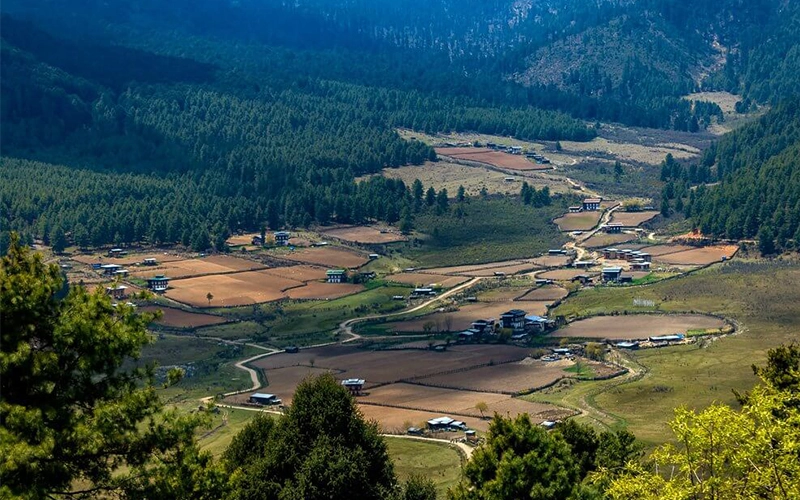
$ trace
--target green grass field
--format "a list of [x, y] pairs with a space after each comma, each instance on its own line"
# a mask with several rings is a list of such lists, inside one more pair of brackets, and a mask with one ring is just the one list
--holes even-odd
[[566, 211], [564, 200], [543, 208], [534, 208], [524, 205], [518, 199], [472, 198], [464, 206], [465, 217], [458, 217], [453, 210], [448, 214], [439, 216], [431, 213], [424, 213], [417, 216], [415, 223], [418, 231], [431, 237], [419, 248], [410, 249], [407, 255], [424, 267], [444, 266], [480, 263], [539, 255], [551, 248], [560, 247], [566, 239], [550, 221]]
[[425, 476], [435, 482], [439, 499], [444, 497], [448, 488], [455, 486], [460, 478], [461, 468], [461, 454], [449, 445], [409, 439], [386, 437], [387, 447], [395, 467], [395, 472], [400, 480], [404, 480], [413, 475]]
[[[750, 367], [764, 362], [766, 351], [781, 344], [800, 340], [800, 291], [796, 285], [800, 275], [800, 265], [795, 263], [753, 262], [732, 261], [680, 278], [659, 282], [645, 287], [601, 288], [583, 291], [569, 298], [552, 313], [570, 318], [614, 312], [652, 310], [714, 313], [733, 320], [739, 324], [740, 332], [717, 340], [701, 339], [691, 345], [637, 351], [630, 354], [632, 361], [645, 367], [646, 373], [641, 379], [620, 385], [619, 381], [581, 382], [569, 389], [531, 396], [538, 400], [547, 400], [575, 408], [594, 407], [599, 413], [593, 416], [604, 425], [625, 426], [648, 444], [663, 442], [672, 436], [666, 424], [672, 417], [674, 408], [683, 405], [700, 409], [714, 402], [736, 405], [733, 391], [749, 390], [757, 381]], [[653, 308], [633, 306], [633, 298], [650, 299], [656, 302]]]

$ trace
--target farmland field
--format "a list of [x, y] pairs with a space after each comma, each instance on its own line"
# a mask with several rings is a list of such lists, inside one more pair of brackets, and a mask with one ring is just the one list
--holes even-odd
[[146, 258], [155, 258], [159, 263], [179, 261], [187, 258], [184, 256], [174, 254], [168, 254], [164, 252], [150, 252], [138, 254], [128, 255], [120, 257], [110, 257], [105, 253], [81, 254], [71, 257], [71, 260], [85, 264], [90, 264], [100, 262], [107, 264], [116, 264], [128, 266], [142, 262]]
[[295, 266], [291, 266], [272, 268], [264, 270], [264, 274], [272, 275], [287, 279], [304, 282], [316, 280], [321, 280], [326, 278], [326, 269], [321, 267], [305, 265], [299, 265]]
[[[532, 403], [512, 398], [508, 395], [484, 392], [457, 390], [413, 384], [397, 383], [372, 389], [367, 396], [358, 397], [359, 403], [377, 405], [398, 406], [409, 409], [434, 412], [440, 415], [465, 416], [480, 419], [481, 413], [475, 407], [478, 402], [485, 402], [489, 408], [484, 415], [489, 416], [496, 412], [503, 414], [510, 413], [514, 416], [520, 413], [529, 413], [534, 420], [544, 420], [560, 409], [551, 405]], [[546, 415], [539, 418], [540, 414]]]
[[548, 165], [543, 165], [534, 163], [521, 155], [514, 155], [485, 148], [435, 148], [437, 155], [446, 156], [459, 160], [470, 161], [487, 164], [498, 168], [521, 171], [544, 170], [552, 170], [552, 166]]
[[560, 230], [565, 231], [575, 231], [580, 230], [585, 231], [594, 228], [598, 223], [602, 215], [602, 211], [586, 211], [588, 212], [572, 213], [568, 213], [554, 220], [554, 222], [558, 225]]
[[569, 281], [578, 276], [585, 274], [593, 277], [599, 273], [582, 269], [577, 269], [567, 268], [565, 269], [560, 269], [542, 272], [536, 274], [536, 278], [541, 279], [548, 279], [560, 281]]
[[465, 275], [476, 272], [498, 270], [501, 268], [507, 268], [519, 266], [524, 267], [530, 265], [530, 268], [535, 268], [536, 264], [528, 264], [532, 261], [525, 259], [520, 259], [516, 260], [499, 261], [473, 265], [454, 266], [437, 268], [421, 269], [417, 272], [424, 273], [429, 273], [443, 275]]
[[300, 365], [339, 371], [343, 378], [364, 378], [368, 389], [377, 385], [396, 382], [415, 377], [487, 364], [491, 361], [498, 363], [525, 358], [529, 351], [515, 346], [493, 345], [475, 345], [453, 346], [444, 352], [409, 350], [370, 351], [347, 345], [333, 345], [325, 347], [305, 349], [295, 354], [280, 354], [267, 357], [253, 362], [252, 366], [266, 370], [267, 379], [272, 369]]
[[719, 246], [712, 246], [700, 248], [658, 256], [655, 260], [668, 264], [681, 265], [705, 265], [721, 261], [723, 257], [729, 259], [733, 257], [738, 250], [738, 247], [734, 245], [721, 245]]
[[[428, 162], [420, 166], [409, 165], [396, 168], [386, 168], [381, 172], [384, 177], [403, 180], [409, 187], [417, 178], [426, 186], [432, 186], [438, 191], [442, 189], [447, 189], [448, 193], [456, 193], [460, 186], [464, 186], [467, 196], [478, 196], [484, 188], [488, 194], [496, 194], [515, 195], [519, 193], [522, 180], [539, 189], [547, 185], [552, 193], [569, 191], [567, 184], [562, 180], [549, 177], [545, 174], [530, 171], [511, 174], [497, 171], [490, 168], [476, 165], [465, 165], [454, 163], [443, 159], [436, 162]], [[514, 177], [514, 181], [505, 180]]]
[[[174, 300], [197, 307], [220, 306], [224, 307], [248, 305], [276, 300], [285, 297], [284, 290], [304, 285], [302, 282], [275, 276], [264, 271], [251, 271], [231, 274], [214, 275], [175, 280], [170, 281], [170, 289], [166, 292], [166, 296]], [[208, 293], [212, 294], [213, 298], [210, 304], [206, 297]]]
[[406, 241], [406, 237], [400, 234], [395, 230], [382, 232], [377, 228], [369, 226], [346, 226], [331, 229], [327, 229], [320, 232], [323, 236], [327, 236], [350, 242], [369, 244], [379, 244]]
[[292, 299], [321, 299], [321, 300], [337, 298], [357, 293], [364, 290], [364, 286], [360, 284], [346, 283], [329, 283], [309, 282], [304, 286], [288, 289], [285, 294]]
[[468, 281], [469, 277], [455, 276], [444, 276], [419, 272], [412, 272], [410, 273], [401, 273], [389, 275], [384, 278], [388, 281], [417, 286], [425, 286], [434, 284], [446, 288], [453, 287]]
[[534, 270], [539, 268], [539, 266], [533, 263], [528, 262], [524, 263], [497, 267], [487, 268], [470, 271], [465, 271], [461, 273], [466, 276], [475, 277], [489, 277], [497, 275], [498, 272], [507, 275], [513, 275]]
[[139, 309], [140, 312], [153, 312], [161, 310], [163, 314], [161, 318], [156, 321], [156, 324], [169, 327], [186, 328], [193, 328], [223, 323], [227, 321], [224, 317], [213, 315], [198, 313], [193, 313], [170, 307], [144, 306]]
[[722, 320], [714, 317], [696, 314], [671, 314], [667, 315], [645, 314], [637, 315], [609, 316], [598, 316], [576, 321], [554, 332], [551, 336], [558, 337], [587, 338], [622, 340], [646, 339], [651, 336], [667, 335], [677, 333], [685, 333], [689, 330], [698, 329], [717, 329], [722, 328], [727, 324]]
[[574, 364], [570, 361], [546, 362], [528, 358], [523, 361], [499, 365], [485, 366], [458, 373], [436, 375], [417, 378], [415, 382], [437, 387], [475, 391], [515, 393], [530, 391], [550, 384], [568, 375], [564, 369]]
[[556, 286], [547, 285], [542, 287], [532, 289], [516, 300], [523, 301], [555, 301], [563, 298], [569, 293], [566, 289]]
[[637, 227], [644, 223], [649, 221], [656, 217], [660, 213], [657, 211], [627, 212], [618, 210], [613, 213], [611, 221], [613, 223], [619, 223], [627, 227]]
[[508, 301], [501, 302], [473, 303], [462, 305], [458, 311], [450, 312], [438, 312], [417, 318], [403, 321], [386, 323], [385, 325], [396, 332], [423, 332], [426, 324], [430, 323], [434, 324], [433, 331], [460, 331], [471, 327], [471, 323], [479, 319], [498, 319], [501, 314], [511, 309], [517, 308], [525, 310], [529, 314], [542, 315], [546, 313], [546, 302], [529, 302], [521, 303]]
[[654, 257], [659, 256], [696, 249], [697, 247], [690, 246], [686, 245], [655, 245], [641, 248], [641, 251], [649, 253]]
[[130, 273], [135, 277], [146, 278], [158, 275], [165, 275], [173, 279], [216, 274], [230, 273], [263, 269], [268, 266], [254, 261], [223, 255], [216, 255], [197, 259], [189, 259], [166, 262], [155, 266], [144, 266]]
[[633, 234], [622, 233], [612, 234], [598, 232], [583, 242], [583, 246], [590, 248], [597, 248], [615, 245], [637, 239], [637, 235]]
[[566, 266], [572, 258], [566, 255], [565, 255], [544, 255], [530, 260], [533, 262], [542, 267], [557, 267]]
[[331, 267], [352, 269], [357, 268], [369, 261], [368, 257], [364, 254], [340, 248], [332, 247], [325, 247], [305, 248], [281, 255], [282, 258], [299, 262], [314, 264]]

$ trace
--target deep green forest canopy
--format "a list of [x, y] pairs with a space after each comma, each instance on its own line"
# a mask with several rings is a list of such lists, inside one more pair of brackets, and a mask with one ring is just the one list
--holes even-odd
[[161, 2], [7, 0], [2, 7], [2, 142], [4, 189], [3, 227], [46, 238], [55, 227], [92, 244], [135, 241], [184, 242], [231, 231], [332, 222], [397, 221], [410, 208], [401, 184], [376, 180], [357, 188], [354, 177], [390, 166], [420, 164], [434, 156], [423, 143], [403, 141], [394, 129], [401, 127], [427, 132], [468, 131], [543, 140], [590, 140], [597, 132], [583, 120], [696, 131], [723, 117], [717, 104], [684, 100], [682, 95], [700, 89], [725, 89], [743, 94], [743, 109], [754, 103], [775, 103], [797, 92], [799, 8], [778, 0], [676, 2], [669, 0], [511, 2], [507, 0], [424, 2], [302, 0], [291, 3], [213, 0]]

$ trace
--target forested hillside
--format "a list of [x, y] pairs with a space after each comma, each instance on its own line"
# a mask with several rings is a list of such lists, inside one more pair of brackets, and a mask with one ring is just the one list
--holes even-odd
[[785, 101], [762, 118], [724, 137], [707, 155], [706, 163], [714, 163], [720, 184], [710, 187], [701, 186], [692, 195], [686, 209], [703, 233], [719, 235], [734, 239], [758, 237], [762, 242], [762, 249], [769, 253], [775, 250], [797, 248], [800, 241], [800, 100]]
[[[427, 1], [305, 0], [285, 2], [197, 0], [193, 1], [7, 0], [2, 4], [2, 146], [4, 178], [20, 183], [37, 178], [36, 185], [23, 188], [4, 182], [7, 226], [41, 238], [55, 226], [72, 233], [76, 221], [107, 203], [159, 208], [163, 217], [172, 211], [157, 191], [196, 192], [203, 206], [225, 199], [224, 208], [197, 211], [188, 231], [197, 235], [256, 229], [266, 222], [275, 227], [379, 219], [394, 222], [409, 207], [390, 203], [379, 210], [372, 207], [401, 188], [375, 182], [364, 192], [354, 185], [354, 177], [392, 166], [421, 163], [434, 157], [432, 150], [420, 142], [402, 140], [394, 129], [402, 127], [424, 132], [469, 131], [538, 140], [590, 140], [596, 135], [595, 120], [697, 132], [723, 116], [717, 104], [687, 101], [681, 96], [698, 89], [728, 89], [742, 94], [744, 109], [752, 102], [774, 104], [796, 92], [798, 7], [779, 0], [675, 2], [669, 0]], [[161, 241], [177, 241], [179, 231], [161, 232], [158, 223], [134, 210], [127, 215], [139, 221], [140, 231], [115, 226], [91, 239], [95, 244], [135, 240], [141, 235]], [[141, 183], [161, 186], [135, 194], [98, 187], [117, 184], [114, 175], [132, 175]], [[19, 199], [21, 191], [56, 192], [78, 178], [88, 187], [62, 201], [46, 195]], [[42, 164], [57, 165], [41, 176]]]

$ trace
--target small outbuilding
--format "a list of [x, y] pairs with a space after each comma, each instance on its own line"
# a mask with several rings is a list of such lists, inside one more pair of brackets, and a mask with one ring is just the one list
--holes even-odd
[[281, 400], [277, 398], [274, 394], [259, 393], [255, 393], [250, 396], [248, 401], [252, 404], [264, 406], [268, 406], [277, 405], [281, 404]]

